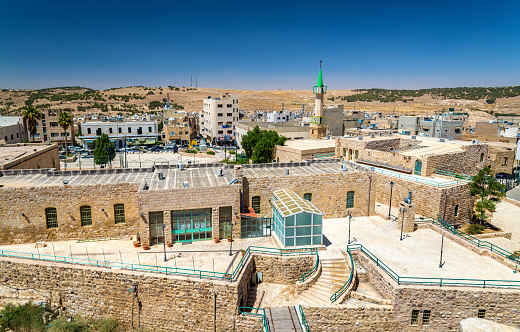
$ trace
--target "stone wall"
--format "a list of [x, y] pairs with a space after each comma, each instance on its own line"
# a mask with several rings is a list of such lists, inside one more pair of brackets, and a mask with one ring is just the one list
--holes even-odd
[[327, 307], [303, 307], [304, 314], [308, 322], [311, 331], [362, 331], [366, 332], [381, 331], [398, 331], [399, 324], [395, 321], [395, 314], [391, 306], [380, 306], [374, 305], [369, 307], [365, 307], [342, 305], [336, 305]]
[[145, 190], [139, 190], [139, 210], [141, 214], [140, 218], [142, 222], [140, 227], [141, 241], [149, 243], [149, 235], [150, 237], [148, 218], [151, 211], [164, 211], [163, 219], [166, 225], [165, 229], [166, 241], [172, 241], [171, 224], [171, 211], [178, 210], [192, 209], [211, 208], [212, 212], [213, 238], [219, 236], [219, 207], [232, 207], [232, 216], [234, 224], [233, 229], [233, 238], [239, 238], [241, 233], [240, 216], [240, 186], [236, 184], [227, 186], [215, 187], [156, 190], [151, 191]]
[[[426, 172], [422, 175], [428, 176], [432, 175], [435, 168], [436, 169], [456, 173], [470, 175], [476, 175], [480, 169], [488, 164], [487, 158], [488, 154], [488, 145], [484, 144], [473, 144], [461, 146], [463, 151], [456, 153], [448, 153], [440, 155], [432, 155], [424, 159], [423, 168]], [[481, 156], [483, 156], [483, 162], [480, 161]]]
[[258, 255], [254, 255], [255, 270], [262, 273], [263, 282], [274, 283], [286, 285], [294, 285], [297, 281], [299, 277], [313, 268], [315, 264], [315, 256], [284, 256]]
[[[241, 281], [235, 282], [214, 281], [177, 276], [167, 276], [156, 274], [84, 267], [79, 265], [67, 265], [56, 263], [0, 258], [0, 295], [26, 299], [47, 301], [51, 297], [54, 304], [61, 303], [67, 314], [95, 318], [107, 316], [116, 316], [126, 328], [132, 326], [157, 331], [213, 331], [214, 304], [214, 291], [216, 295], [216, 321], [217, 331], [261, 331], [259, 321], [245, 317], [238, 318], [236, 314], [238, 307], [238, 294]], [[134, 287], [132, 283], [136, 284], [136, 292], [127, 292]], [[29, 288], [35, 292], [26, 292]], [[12, 291], [19, 288], [23, 291]]]
[[501, 148], [493, 146], [489, 146], [488, 163], [491, 167], [492, 173], [494, 175], [501, 173], [512, 174], [514, 169], [515, 163], [515, 150], [508, 148]]
[[[53, 144], [34, 152], [26, 154], [20, 157], [5, 163], [0, 166], [0, 169], [6, 170], [13, 169], [33, 169], [54, 168], [58, 170], [60, 169], [59, 152], [57, 144]], [[41, 147], [41, 145], [39, 144], [36, 146]]]
[[[55, 240], [86, 239], [136, 234], [139, 223], [137, 199], [138, 184], [126, 183], [118, 184], [76, 185], [63, 185], [32, 187], [0, 188], [0, 244], [32, 242], [43, 240]], [[45, 209], [49, 207], [55, 207], [57, 212], [58, 228], [47, 229]], [[80, 206], [91, 205], [92, 225], [81, 227]], [[124, 203], [125, 215], [125, 223], [115, 224], [114, 217], [114, 204]]]
[[252, 206], [252, 197], [256, 196], [260, 196], [261, 200], [261, 209], [260, 216], [268, 217], [272, 216], [272, 207], [271, 203], [273, 196], [273, 192], [279, 189], [286, 189], [291, 190], [301, 197], [306, 193], [312, 193], [312, 203], [324, 213], [325, 218], [331, 218], [344, 217], [346, 214], [346, 200], [348, 191], [355, 191], [354, 208], [349, 209], [353, 216], [365, 216], [374, 214], [375, 202], [376, 185], [373, 179], [373, 174], [349, 171], [347, 172], [332, 174], [320, 174], [303, 176], [295, 175], [270, 177], [244, 178], [243, 185], [243, 199], [245, 205]]
[[[411, 190], [412, 194], [412, 202], [416, 209], [416, 214], [428, 217], [436, 217], [438, 213], [451, 223], [458, 223], [469, 222], [473, 214], [473, 206], [474, 198], [469, 195], [469, 188], [467, 184], [454, 185], [445, 187], [439, 187], [410, 180], [380, 174], [376, 174], [376, 201], [388, 206], [391, 192], [392, 194], [392, 207], [397, 208]], [[457, 217], [455, 215], [455, 206], [459, 204]], [[394, 183], [393, 191], [391, 189], [390, 182]]]

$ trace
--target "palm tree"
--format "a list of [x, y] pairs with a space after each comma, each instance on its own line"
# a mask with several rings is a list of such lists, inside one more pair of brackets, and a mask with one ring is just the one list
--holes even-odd
[[22, 115], [23, 115], [24, 122], [26, 122], [28, 127], [27, 127], [29, 132], [32, 137], [32, 141], [34, 142], [34, 135], [36, 134], [37, 128], [37, 124], [38, 120], [42, 118], [42, 115], [40, 111], [35, 108], [31, 106], [27, 106], [27, 108], [23, 111]]
[[68, 152], [67, 133], [68, 126], [72, 124], [72, 119], [69, 113], [65, 111], [62, 111], [58, 117], [58, 124], [64, 129], [65, 137], [65, 141], [66, 155], [70, 154]]

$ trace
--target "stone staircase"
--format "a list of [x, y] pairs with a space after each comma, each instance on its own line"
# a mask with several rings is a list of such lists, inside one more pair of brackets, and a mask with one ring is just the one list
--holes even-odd
[[303, 332], [300, 321], [299, 321], [296, 310], [294, 306], [290, 306], [288, 307], [266, 308], [266, 314], [269, 326], [269, 330], [275, 332]]
[[299, 304], [311, 306], [330, 304], [330, 297], [348, 281], [350, 274], [350, 269], [344, 258], [333, 258], [329, 259], [321, 258], [320, 260], [322, 267], [322, 272], [316, 283], [309, 288], [298, 295], [297, 300]]

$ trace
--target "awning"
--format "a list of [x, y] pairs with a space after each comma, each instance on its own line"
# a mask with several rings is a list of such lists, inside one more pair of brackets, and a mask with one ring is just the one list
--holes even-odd
[[257, 216], [253, 208], [249, 207], [244, 207], [244, 211], [245, 212], [241, 213], [241, 217], [246, 218], [257, 218]]

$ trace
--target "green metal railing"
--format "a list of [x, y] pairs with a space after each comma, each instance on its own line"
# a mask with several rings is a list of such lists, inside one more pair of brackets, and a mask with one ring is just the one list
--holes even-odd
[[465, 286], [480, 287], [484, 288], [489, 287], [495, 287], [520, 288], [520, 281], [510, 280], [495, 280], [469, 279], [447, 278], [412, 277], [402, 277], [385, 264], [361, 244], [353, 244], [347, 246], [347, 249], [358, 250], [363, 253], [375, 263], [379, 267], [384, 271], [394, 280], [399, 284], [422, 284], [442, 287], [443, 286]]
[[313, 274], [318, 270], [319, 264], [319, 256], [317, 248], [312, 248], [316, 256], [316, 261], [312, 269], [306, 272], [298, 278], [298, 281], [303, 282], [306, 280]]
[[473, 180], [473, 176], [446, 171], [437, 169], [434, 169], [433, 173], [445, 176], [452, 177], [459, 179], [471, 181]]
[[347, 252], [350, 258], [351, 268], [350, 274], [349, 278], [345, 284], [330, 297], [330, 300], [332, 303], [336, 301], [350, 286], [353, 280], [354, 276], [354, 264], [352, 255], [349, 247], [347, 247]]
[[416, 183], [420, 183], [434, 186], [439, 188], [454, 185], [460, 184], [464, 184], [469, 181], [465, 179], [459, 179], [448, 181], [444, 181], [440, 182], [433, 179], [419, 176], [409, 175], [403, 173], [392, 171], [386, 170], [381, 168], [369, 166], [362, 166], [368, 169], [372, 169], [374, 172], [379, 173], [383, 175], [387, 175], [402, 179], [408, 180]]
[[304, 328], [304, 332], [310, 332], [310, 328], [307, 321], [301, 305], [298, 305], [298, 309], [297, 312], [299, 313], [299, 317], [303, 328]]
[[439, 215], [437, 215], [437, 220], [430, 218], [430, 222], [441, 227], [462, 238], [470, 242], [480, 248], [490, 249], [489, 250], [512, 261], [518, 265], [520, 262], [520, 256], [517, 255], [489, 242], [478, 239], [468, 234], [458, 230], [448, 223]]
[[249, 246], [246, 250], [239, 263], [232, 273], [219, 272], [193, 269], [141, 264], [118, 262], [113, 262], [105, 260], [97, 260], [64, 256], [48, 255], [36, 253], [28, 253], [4, 250], [0, 250], [0, 257], [10, 257], [46, 261], [58, 262], [68, 264], [78, 264], [99, 267], [120, 268], [135, 271], [161, 273], [167, 275], [181, 275], [193, 277], [201, 279], [203, 278], [227, 280], [233, 282], [237, 278], [252, 252], [267, 255], [271, 255], [284, 256], [310, 253], [312, 256], [313, 252], [318, 257], [317, 248], [306, 248], [284, 249], [261, 247]]
[[[239, 313], [243, 315], [247, 315], [258, 316], [262, 317], [263, 325], [263, 332], [269, 332], [271, 331], [267, 318], [265, 314], [265, 309], [263, 308], [243, 307], [239, 307]], [[256, 310], [262, 313], [256, 313], [245, 311], [243, 309]]]

